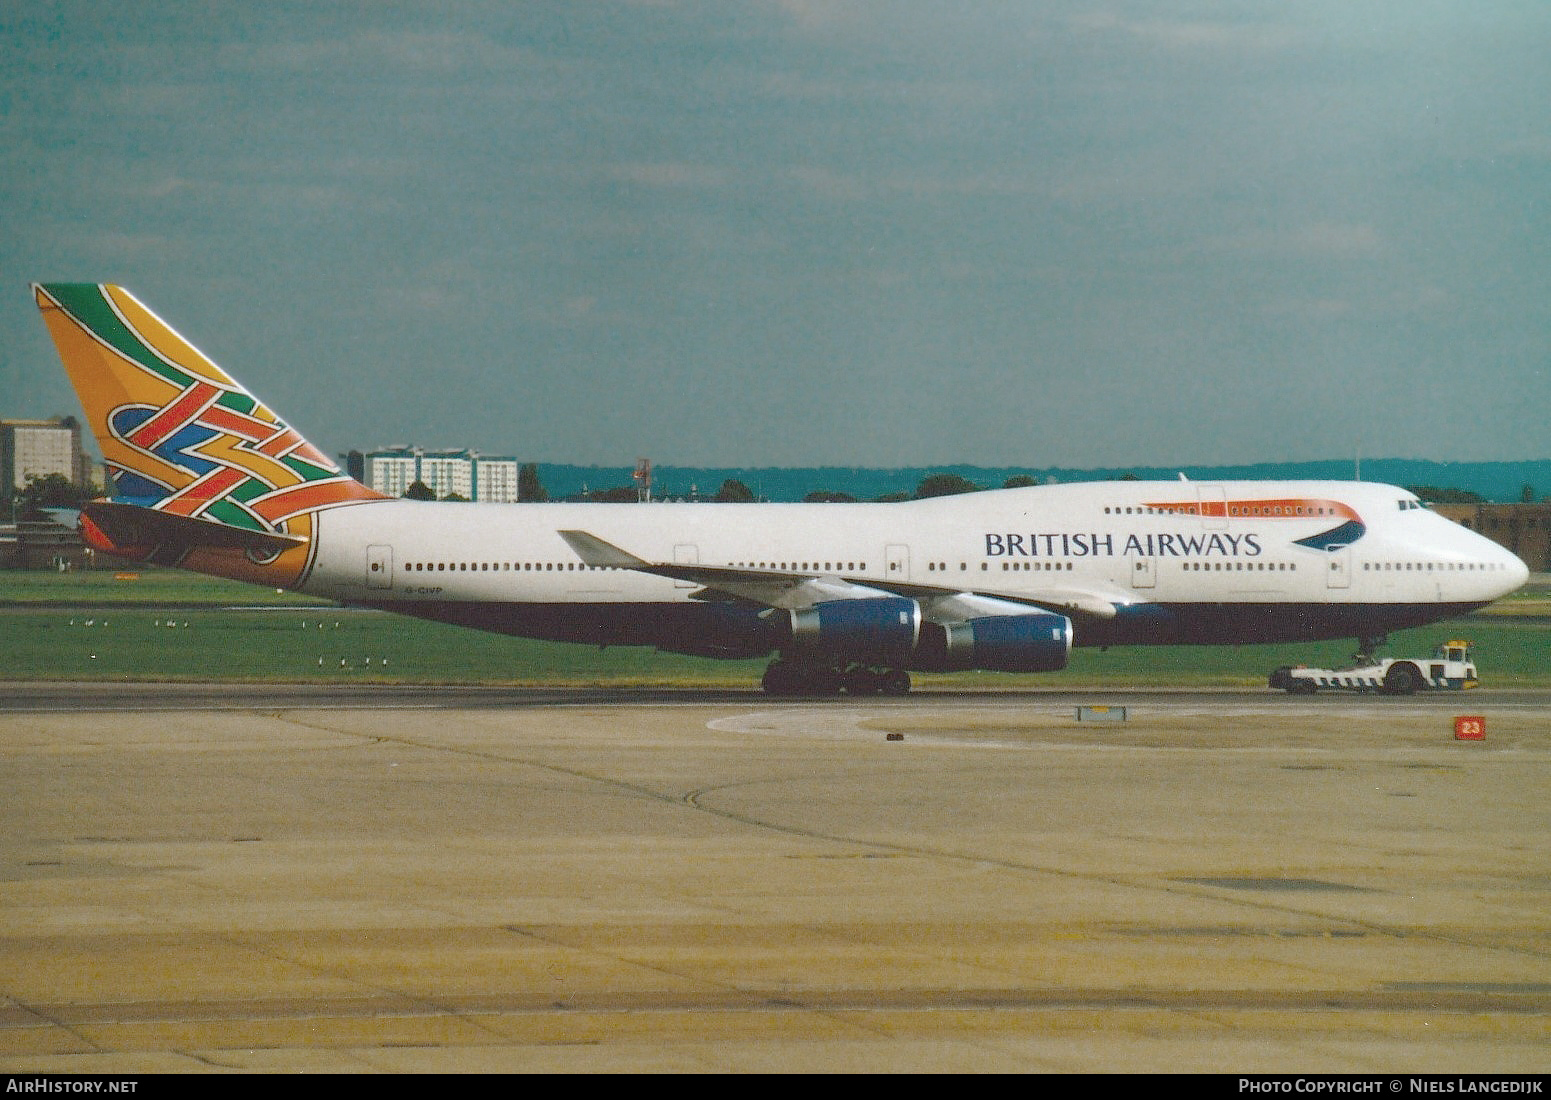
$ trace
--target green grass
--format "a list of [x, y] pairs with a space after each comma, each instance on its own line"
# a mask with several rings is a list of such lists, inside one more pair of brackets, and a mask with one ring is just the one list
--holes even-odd
[[758, 681], [764, 662], [722, 662], [659, 654], [640, 648], [597, 649], [499, 636], [382, 613], [340, 611], [334, 608], [261, 611], [203, 609], [160, 612], [138, 608], [85, 612], [56, 608], [26, 610], [13, 608], [0, 613], [0, 652], [5, 654], [0, 680], [222, 680], [252, 682], [345, 681], [532, 684], [536, 685], [677, 684], [732, 686]]
[[143, 567], [124, 571], [84, 570], [67, 572], [0, 570], [0, 606], [13, 605], [88, 607], [142, 604], [168, 605], [201, 604], [216, 606], [333, 606], [326, 601], [289, 592], [170, 569]]
[[[603, 649], [498, 636], [381, 613], [345, 611], [297, 596], [172, 571], [143, 570], [136, 581], [114, 580], [113, 573], [0, 573], [0, 680], [387, 682], [545, 685], [665, 685], [741, 687], [758, 683], [764, 660], [730, 662], [662, 654], [640, 647]], [[1075, 651], [1067, 671], [1035, 676], [976, 673], [916, 676], [920, 686], [996, 687], [1263, 686], [1269, 670], [1284, 664], [1344, 666], [1354, 646], [1350, 639], [1330, 642], [1267, 646], [1137, 647]], [[1393, 635], [1386, 654], [1423, 657], [1445, 637], [1471, 639], [1485, 686], [1551, 686], [1551, 620], [1520, 614], [1483, 614]], [[283, 610], [241, 610], [258, 606], [292, 605]]]

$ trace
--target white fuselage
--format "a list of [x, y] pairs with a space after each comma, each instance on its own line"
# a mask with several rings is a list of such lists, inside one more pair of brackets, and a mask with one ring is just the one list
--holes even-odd
[[[1525, 564], [1500, 546], [1421, 507], [1410, 493], [1390, 486], [1348, 482], [1180, 482], [1092, 483], [995, 491], [891, 504], [566, 504], [494, 505], [381, 501], [321, 513], [314, 555], [301, 587], [310, 593], [433, 617], [470, 618], [453, 605], [569, 607], [659, 607], [690, 602], [705, 586], [632, 569], [586, 565], [559, 532], [584, 531], [647, 562], [833, 578], [890, 591], [967, 592], [1054, 608], [1168, 609], [1172, 626], [1131, 631], [1124, 618], [1078, 620], [1077, 644], [1165, 641], [1249, 641], [1375, 634], [1484, 605], [1524, 583]], [[528, 634], [527, 628], [492, 625], [488, 628]]]

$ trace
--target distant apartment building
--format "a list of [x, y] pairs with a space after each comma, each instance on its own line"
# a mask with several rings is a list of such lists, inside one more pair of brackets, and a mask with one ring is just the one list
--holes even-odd
[[88, 481], [86, 465], [82, 455], [79, 423], [72, 416], [42, 420], [12, 419], [0, 420], [0, 483], [11, 489], [23, 489], [31, 478], [59, 474], [75, 485]]
[[376, 491], [401, 498], [416, 481], [423, 483], [440, 499], [455, 494], [473, 501], [510, 503], [518, 500], [518, 461], [513, 457], [483, 455], [471, 450], [429, 450], [413, 447], [392, 447], [366, 453], [365, 460], [366, 483]]

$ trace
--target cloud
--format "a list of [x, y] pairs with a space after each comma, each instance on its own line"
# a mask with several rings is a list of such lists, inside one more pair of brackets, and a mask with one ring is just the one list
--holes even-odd
[[[298, 392], [309, 392], [317, 359], [364, 360], [383, 375], [371, 398], [317, 408], [347, 435], [483, 432], [487, 447], [545, 457], [595, 457], [614, 444], [593, 425], [597, 391], [625, 392], [646, 366], [661, 392], [702, 392], [707, 378], [727, 378], [716, 427], [672, 445], [761, 460], [975, 458], [1038, 448], [1100, 462], [1116, 452], [1114, 407], [1094, 412], [1092, 377], [1130, 425], [1123, 445], [1158, 462], [1202, 446], [1202, 432], [1172, 378], [1223, 397], [1223, 452], [1292, 446], [1258, 391], [1294, 374], [1339, 413], [1353, 373], [1391, 360], [1442, 376], [1486, 346], [1497, 379], [1545, 366], [1551, 132], [1543, 121], [1551, 5], [1263, 5], [1244, 0], [1112, 0], [946, 5], [937, 0], [656, 0], [508, 5], [452, 0], [442, 7], [354, 0], [336, 5], [205, 5], [196, 21], [175, 5], [55, 5], [0, 46], [0, 198], [11, 215], [0, 249], [5, 271], [102, 273], [146, 288], [194, 330], [215, 330]], [[0, 361], [52, 361], [29, 301], [0, 295]], [[550, 379], [542, 413], [519, 423], [492, 401], [517, 356], [525, 378]], [[678, 430], [664, 409], [631, 406], [642, 439]], [[1507, 388], [1495, 382], [1470, 392], [1483, 423]], [[1490, 444], [1517, 453], [1545, 435], [1533, 425]], [[56, 387], [59, 375], [28, 368], [5, 377]], [[1030, 436], [1029, 408], [1054, 429]], [[854, 382], [837, 395], [827, 386], [839, 370]]]
[[702, 164], [683, 162], [627, 162], [610, 165], [605, 170], [608, 175], [618, 181], [646, 187], [675, 189], [718, 188], [727, 186], [734, 179], [728, 169]]
[[796, 28], [807, 33], [823, 32], [832, 33], [838, 28], [860, 28], [878, 25], [874, 17], [882, 14], [876, 5], [860, 2], [841, 3], [836, 0], [773, 0], [773, 7], [783, 13]]
[[783, 169], [780, 175], [801, 190], [826, 201], [850, 203], [900, 199], [929, 200], [947, 197], [984, 198], [1054, 197], [1058, 189], [1038, 172], [967, 167], [959, 171], [936, 165], [926, 165], [914, 170], [882, 166], [872, 171], [841, 171], [820, 165], [795, 165]]
[[336, 35], [321, 32], [319, 37], [227, 45], [222, 56], [231, 66], [266, 72], [277, 70], [294, 72], [360, 75], [392, 80], [413, 76], [455, 77], [460, 81], [476, 80], [490, 73], [517, 71], [541, 58], [534, 51], [501, 43], [486, 34], [470, 31], [390, 29], [367, 28]]
[[1385, 249], [1384, 240], [1378, 229], [1372, 225], [1329, 222], [1311, 222], [1293, 228], [1254, 230], [1213, 239], [1209, 245], [1217, 250], [1294, 258], [1364, 259], [1378, 257]]
[[1242, 20], [1165, 18], [1161, 17], [1128, 18], [1107, 10], [1072, 15], [1068, 19], [1069, 26], [1078, 33], [1128, 41], [1146, 47], [1174, 52], [1209, 53], [1267, 53], [1280, 52], [1305, 40], [1305, 32], [1288, 24], [1268, 22], [1251, 17]]

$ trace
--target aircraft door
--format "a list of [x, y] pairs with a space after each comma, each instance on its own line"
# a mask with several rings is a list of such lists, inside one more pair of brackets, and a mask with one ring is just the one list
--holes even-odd
[[1228, 526], [1228, 513], [1226, 489], [1223, 485], [1202, 484], [1198, 486], [1198, 497], [1203, 525], [1206, 530], [1225, 530]]
[[1137, 557], [1132, 559], [1132, 567], [1131, 582], [1133, 588], [1142, 589], [1148, 589], [1156, 587], [1156, 559], [1151, 557]]
[[383, 545], [372, 545], [367, 548], [367, 560], [365, 580], [368, 589], [391, 589], [393, 585], [393, 555], [391, 546]]
[[[698, 546], [693, 544], [677, 544], [674, 549], [674, 560], [676, 564], [698, 565]], [[696, 582], [688, 580], [675, 580], [675, 588], [687, 589], [698, 587]]]
[[886, 564], [885, 579], [891, 581], [908, 581], [910, 577], [909, 554], [908, 545], [891, 544], [886, 547]]
[[1327, 552], [1326, 576], [1328, 589], [1346, 589], [1351, 587], [1351, 555], [1349, 546], [1333, 546]]

